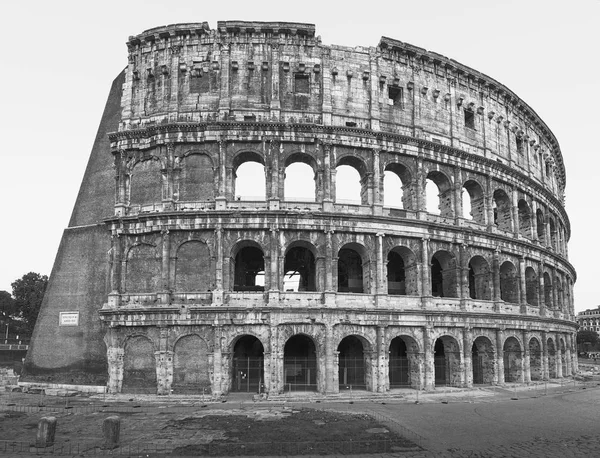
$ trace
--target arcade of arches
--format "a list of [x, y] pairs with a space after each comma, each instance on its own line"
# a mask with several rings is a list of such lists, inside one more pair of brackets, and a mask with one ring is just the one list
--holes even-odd
[[237, 392], [279, 394], [292, 391], [310, 391], [328, 394], [354, 390], [381, 392], [402, 388], [430, 390], [440, 386], [470, 387], [476, 385], [533, 382], [569, 376], [576, 372], [573, 333], [482, 328], [426, 327], [377, 327], [316, 324], [311, 327], [304, 325], [282, 325], [275, 327], [245, 326], [248, 333], [230, 337], [229, 332], [239, 332], [232, 328], [197, 328], [194, 334], [176, 335], [187, 331], [149, 328], [120, 342], [121, 347], [110, 347], [111, 364], [109, 388], [112, 392], [132, 391], [217, 394]]

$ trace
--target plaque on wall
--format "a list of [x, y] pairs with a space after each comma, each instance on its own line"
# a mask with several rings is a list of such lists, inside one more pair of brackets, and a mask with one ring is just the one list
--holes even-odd
[[60, 316], [59, 323], [60, 326], [78, 326], [79, 324], [79, 313], [78, 311], [74, 311], [72, 312], [60, 312]]

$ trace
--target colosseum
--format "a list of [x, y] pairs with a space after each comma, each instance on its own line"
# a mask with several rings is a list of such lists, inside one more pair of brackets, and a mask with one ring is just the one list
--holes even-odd
[[[558, 141], [536, 112], [500, 82], [447, 57], [383, 36], [376, 47], [324, 46], [310, 23], [222, 21], [213, 30], [204, 22], [155, 27], [127, 40], [128, 66], [114, 81], [69, 226], [64, 233], [25, 368], [26, 380], [107, 385], [110, 392], [207, 393], [253, 392], [271, 395], [303, 391], [334, 394], [350, 390], [385, 393], [401, 388], [428, 390], [441, 386], [469, 387], [480, 384], [525, 383], [573, 375], [577, 367], [572, 286], [577, 275], [567, 256], [570, 225], [564, 206], [565, 170]], [[239, 192], [243, 175], [251, 182], [252, 192]]]

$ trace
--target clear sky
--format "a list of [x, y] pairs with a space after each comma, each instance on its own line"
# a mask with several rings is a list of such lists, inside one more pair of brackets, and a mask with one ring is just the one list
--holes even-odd
[[184, 22], [207, 22], [214, 29], [218, 20], [290, 21], [314, 23], [323, 43], [351, 46], [376, 46], [381, 36], [387, 36], [443, 54], [488, 75], [507, 86], [535, 110], [555, 134], [560, 144], [567, 170], [567, 208], [571, 222], [570, 259], [579, 273], [575, 289], [575, 305], [577, 312], [600, 304], [595, 288], [599, 248], [600, 206], [594, 201], [600, 178], [600, 155], [594, 133], [600, 131], [599, 47], [600, 43], [600, 1], [506, 0], [502, 1], [462, 0], [379, 1], [373, 2], [345, 1], [169, 1], [160, 0], [116, 1], [19, 0], [0, 3], [0, 19], [4, 40], [0, 70], [0, 106], [1, 212], [0, 237], [3, 243], [0, 261], [0, 290], [11, 291], [10, 283], [29, 271], [50, 274], [62, 233], [69, 220], [112, 80], [127, 65], [127, 38], [155, 26]]

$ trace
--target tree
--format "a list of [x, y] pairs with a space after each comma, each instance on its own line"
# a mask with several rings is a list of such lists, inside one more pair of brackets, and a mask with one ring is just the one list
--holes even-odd
[[16, 310], [15, 317], [22, 320], [22, 330], [28, 337], [32, 334], [39, 311], [48, 281], [48, 277], [34, 272], [29, 272], [22, 277], [11, 284], [13, 291], [13, 296], [15, 299], [15, 308]]
[[600, 342], [600, 338], [597, 332], [589, 330], [584, 330], [580, 329], [577, 333], [577, 344], [582, 348], [588, 344], [589, 344], [589, 349], [595, 349]]
[[13, 298], [9, 292], [5, 291], [0, 291], [0, 319], [5, 319], [9, 316], [13, 315], [15, 312], [15, 302]]

